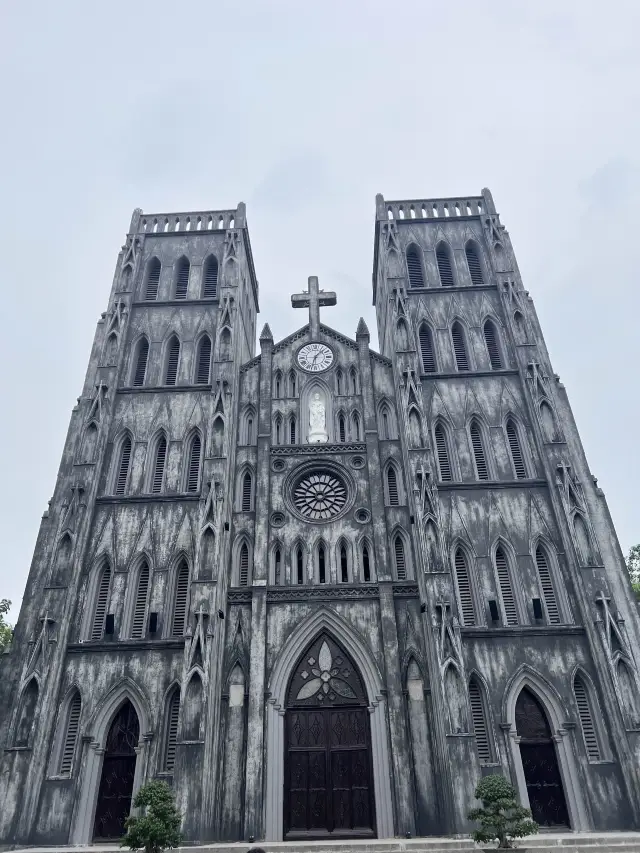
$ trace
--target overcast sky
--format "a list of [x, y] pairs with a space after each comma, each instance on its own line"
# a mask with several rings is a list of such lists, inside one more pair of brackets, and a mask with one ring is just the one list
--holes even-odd
[[394, 199], [477, 194], [488, 185], [514, 244], [525, 286], [534, 298], [555, 369], [567, 388], [592, 470], [605, 492], [624, 550], [640, 539], [637, 491], [640, 475], [638, 450], [638, 245], [640, 238], [639, 2], [554, 2], [389, 0], [194, 2], [4, 2], [0, 6], [0, 92], [4, 130], [0, 136], [0, 166], [3, 309], [0, 451], [2, 459], [0, 597], [13, 599], [16, 619], [42, 514], [52, 494], [71, 410], [81, 389], [96, 322], [106, 308], [114, 267], [134, 206], [150, 212], [229, 208], [245, 200], [260, 290], [259, 328], [268, 321], [277, 340], [305, 323], [301, 312], [291, 311], [289, 293], [303, 289], [309, 274], [319, 275], [321, 287], [338, 291], [338, 307], [323, 310], [324, 321], [352, 336], [361, 313], [375, 334], [371, 287], [375, 193]]

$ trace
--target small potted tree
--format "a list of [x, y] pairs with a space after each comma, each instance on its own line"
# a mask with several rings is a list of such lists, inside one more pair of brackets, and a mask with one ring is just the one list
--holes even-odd
[[140, 815], [130, 815], [125, 822], [126, 834], [121, 843], [121, 847], [128, 847], [132, 850], [143, 850], [147, 853], [161, 853], [165, 849], [178, 847], [182, 839], [180, 831], [181, 816], [175, 804], [171, 788], [163, 781], [152, 780], [138, 790], [133, 802], [134, 808], [142, 810]]
[[480, 828], [473, 832], [472, 836], [475, 841], [487, 843], [497, 839], [499, 848], [510, 848], [514, 846], [511, 840], [537, 833], [538, 825], [532, 818], [531, 811], [521, 806], [518, 801], [515, 788], [501, 775], [489, 775], [482, 778], [475, 789], [475, 797], [482, 802], [482, 806], [472, 809], [468, 815], [468, 819], [479, 822]]

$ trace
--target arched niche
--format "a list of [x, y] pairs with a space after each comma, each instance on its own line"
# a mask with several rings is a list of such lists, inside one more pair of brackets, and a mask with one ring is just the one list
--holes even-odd
[[299, 424], [300, 432], [299, 443], [308, 444], [310, 429], [310, 406], [315, 394], [319, 394], [325, 408], [325, 426], [327, 434], [327, 442], [331, 443], [337, 440], [334, 433], [333, 412], [333, 396], [330, 388], [324, 381], [318, 378], [312, 378], [302, 388], [300, 411], [300, 420]]

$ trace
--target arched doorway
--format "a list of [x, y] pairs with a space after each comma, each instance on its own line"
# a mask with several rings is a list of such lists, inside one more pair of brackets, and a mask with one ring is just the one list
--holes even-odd
[[139, 739], [139, 722], [137, 714], [131, 702], [127, 699], [120, 708], [113, 720], [106, 741], [94, 823], [94, 840], [120, 839], [124, 834], [124, 823], [130, 812], [136, 764], [136, 749]]
[[515, 719], [524, 774], [530, 806], [534, 820], [543, 826], [559, 826], [566, 827], [570, 825], [556, 748], [545, 711], [539, 699], [525, 686], [520, 693], [515, 707]]
[[327, 633], [322, 633], [306, 649], [299, 659], [291, 677], [287, 693], [284, 750], [284, 827], [285, 839], [317, 837], [375, 837], [375, 811], [372, 772], [371, 739], [368, 704], [361, 677], [348, 655]]

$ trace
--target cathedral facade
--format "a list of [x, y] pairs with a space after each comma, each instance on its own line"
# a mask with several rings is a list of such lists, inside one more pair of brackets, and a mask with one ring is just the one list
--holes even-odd
[[176, 793], [186, 841], [415, 836], [466, 832], [474, 787], [484, 774], [504, 773], [541, 824], [578, 830], [637, 828], [640, 824], [640, 625], [623, 558], [603, 495], [589, 469], [564, 388], [552, 368], [532, 301], [523, 287], [509, 238], [487, 189], [475, 197], [389, 202], [376, 197], [373, 291], [381, 352], [374, 351], [363, 319], [352, 338], [324, 323], [337, 297], [310, 278], [307, 290], [291, 297], [308, 323], [277, 343], [265, 324], [255, 353], [258, 293], [244, 205], [225, 211], [148, 215], [136, 210], [117, 264], [107, 310], [98, 323], [85, 383], [72, 415], [53, 498], [44, 514], [13, 643], [0, 661], [0, 839], [6, 843], [80, 844], [119, 837], [135, 791], [148, 779], [165, 779]]

